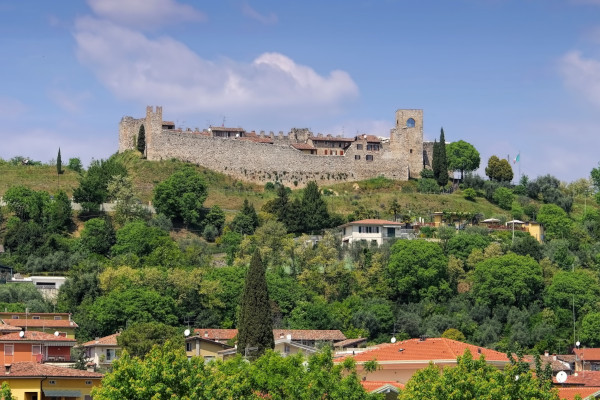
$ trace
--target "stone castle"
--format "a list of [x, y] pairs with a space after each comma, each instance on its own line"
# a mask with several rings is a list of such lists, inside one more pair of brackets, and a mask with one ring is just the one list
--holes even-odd
[[146, 118], [135, 119], [128, 116], [121, 118], [119, 129], [119, 152], [135, 149], [140, 127], [144, 125], [146, 144], [146, 156], [148, 160], [162, 160], [174, 158], [199, 165], [234, 177], [241, 180], [259, 183], [278, 182], [291, 187], [304, 187], [311, 179], [320, 184], [329, 184], [341, 181], [356, 181], [381, 176], [396, 180], [405, 180], [418, 177], [422, 169], [429, 166], [432, 154], [432, 142], [423, 142], [423, 111], [416, 109], [396, 110], [396, 126], [390, 132], [390, 138], [385, 138], [362, 134], [349, 138], [345, 137], [319, 134], [315, 135], [307, 129], [292, 129], [287, 135], [252, 131], [248, 132], [243, 129], [212, 126], [205, 130], [176, 129], [174, 122], [162, 120], [162, 107], [146, 108]]

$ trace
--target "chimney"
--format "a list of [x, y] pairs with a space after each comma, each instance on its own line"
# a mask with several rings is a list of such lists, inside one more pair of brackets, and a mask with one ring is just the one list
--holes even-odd
[[95, 372], [95, 364], [91, 362], [90, 362], [86, 364], [86, 370], [89, 372]]
[[477, 351], [478, 354], [481, 354], [482, 353], [482, 349], [480, 348], [478, 348]]
[[555, 353], [553, 356], [553, 360], [556, 361], [557, 361], [557, 356]]
[[549, 351], [547, 350], [545, 350], [544, 355], [546, 357], [550, 356], [549, 355]]
[[5, 364], [5, 374], [8, 375], [10, 374], [11, 368], [11, 364]]

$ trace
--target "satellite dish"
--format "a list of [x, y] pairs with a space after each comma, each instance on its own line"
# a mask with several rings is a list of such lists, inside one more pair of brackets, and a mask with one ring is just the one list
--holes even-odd
[[567, 378], [567, 375], [565, 371], [561, 371], [557, 373], [556, 378], [556, 379], [558, 383], [562, 383], [566, 382]]
[[394, 335], [391, 339], [391, 342], [392, 344], [396, 342], [397, 339], [396, 339]]
[[19, 335], [21, 338], [25, 336], [25, 332], [24, 331], [20, 331], [19, 334]]
[[190, 335], [190, 330], [188, 329], [187, 328], [184, 332], [184, 334], [186, 337]]
[[579, 342], [581, 341], [577, 341], [576, 344], [577, 347], [579, 347], [581, 343]]
[[58, 332], [60, 331], [55, 331], [54, 334], [54, 336], [58, 337], [60, 333]]

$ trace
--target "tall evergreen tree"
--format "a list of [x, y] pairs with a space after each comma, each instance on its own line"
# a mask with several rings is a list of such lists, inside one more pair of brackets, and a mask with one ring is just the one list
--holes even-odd
[[62, 164], [60, 147], [59, 146], [56, 162], [57, 174], [59, 175], [63, 173], [62, 168]]
[[140, 127], [137, 142], [137, 150], [141, 152], [144, 157], [145, 154], [146, 147], [145, 132], [145, 128], [143, 124]]
[[304, 217], [304, 228], [307, 233], [317, 233], [323, 229], [330, 227], [330, 218], [326, 204], [322, 197], [317, 184], [315, 181], [309, 181], [304, 191], [301, 204], [302, 204], [302, 210]]
[[432, 165], [433, 177], [437, 182], [439, 175], [439, 145], [437, 141], [437, 139], [434, 139], [432, 159]]
[[266, 278], [266, 269], [263, 263], [258, 249], [255, 248], [246, 277], [238, 323], [238, 353], [253, 358], [260, 356], [268, 349], [274, 349], [273, 324]]
[[439, 168], [437, 179], [439, 185], [443, 186], [447, 185], [449, 179], [448, 170], [448, 163], [446, 153], [446, 148], [444, 132], [443, 128], [441, 128], [440, 139], [438, 146], [439, 147], [438, 152], [438, 159], [439, 157], [438, 166], [438, 170]]

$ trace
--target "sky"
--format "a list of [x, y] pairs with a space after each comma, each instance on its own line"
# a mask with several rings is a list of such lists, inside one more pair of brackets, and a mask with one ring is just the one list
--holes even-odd
[[63, 161], [79, 156], [86, 166], [93, 159], [107, 158], [118, 150], [118, 124], [123, 116], [144, 117], [146, 105], [163, 105], [163, 119], [176, 122], [177, 127], [204, 128], [214, 124], [260, 131], [288, 132], [292, 128], [309, 128], [315, 133], [352, 136], [362, 132], [386, 137], [394, 126], [396, 109], [424, 109], [424, 139], [434, 140], [443, 127], [447, 141], [466, 140], [481, 152], [482, 170], [491, 155], [509, 159], [515, 170], [532, 178], [549, 173], [566, 182], [588, 177], [600, 158], [600, 0], [314, 0], [266, 1], [242, 0], [202, 1], [180, 0], [0, 0], [0, 158], [7, 159], [19, 155], [46, 162], [55, 159], [60, 146]]

